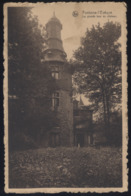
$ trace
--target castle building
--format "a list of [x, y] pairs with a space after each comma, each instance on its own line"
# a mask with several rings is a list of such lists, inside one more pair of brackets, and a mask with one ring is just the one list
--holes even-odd
[[50, 19], [46, 25], [47, 37], [47, 46], [45, 50], [44, 51], [44, 63], [50, 68], [52, 77], [55, 79], [55, 92], [52, 93], [52, 111], [53, 109], [55, 115], [58, 120], [58, 124], [49, 132], [47, 145], [53, 147], [61, 145], [64, 146], [72, 146], [73, 144], [73, 104], [71, 95], [72, 93], [72, 76], [71, 74], [69, 65], [66, 59], [67, 56], [64, 50], [63, 45], [61, 38], [61, 35], [62, 25], [58, 18], [54, 14], [52, 18]]
[[79, 103], [76, 99], [73, 103], [73, 119], [74, 141], [74, 145], [77, 146], [83, 147], [91, 145], [94, 143], [93, 138], [93, 127], [92, 114], [92, 110], [89, 109], [88, 106], [86, 106], [84, 105], [82, 100], [80, 96], [80, 100]]
[[70, 66], [66, 59], [67, 56], [64, 50], [62, 41], [61, 36], [62, 25], [58, 18], [54, 14], [52, 18], [48, 21], [46, 25], [47, 37], [47, 45], [44, 51], [44, 63], [50, 68], [52, 77], [55, 79], [55, 83], [54, 92], [52, 93], [51, 102], [52, 111], [53, 111], [56, 118], [58, 120], [55, 126], [48, 132], [48, 136], [45, 140], [46, 146], [56, 147], [59, 146], [87, 146], [93, 143], [92, 132], [92, 112], [88, 108], [83, 105], [81, 98], [79, 103], [76, 101], [72, 101], [72, 75]]

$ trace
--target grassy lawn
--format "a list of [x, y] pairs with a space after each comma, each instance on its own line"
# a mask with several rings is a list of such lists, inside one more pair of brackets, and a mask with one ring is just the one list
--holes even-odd
[[102, 147], [99, 149], [93, 147], [83, 148], [77, 149], [79, 148], [46, 148], [34, 150], [21, 151], [10, 154], [9, 180], [10, 184], [10, 188], [29, 188], [52, 187], [122, 187], [122, 156], [120, 148]]

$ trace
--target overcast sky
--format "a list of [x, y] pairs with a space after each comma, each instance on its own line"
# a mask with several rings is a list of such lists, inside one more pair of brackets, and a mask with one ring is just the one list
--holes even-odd
[[[67, 54], [67, 58], [69, 59], [72, 57], [73, 51], [77, 49], [80, 45], [80, 39], [85, 33], [87, 28], [90, 28], [89, 29], [94, 25], [100, 23], [101, 26], [108, 21], [120, 22], [121, 23], [122, 22], [122, 18], [124, 18], [124, 6], [121, 4], [108, 2], [106, 3], [96, 3], [91, 2], [85, 3], [62, 3], [58, 2], [60, 3], [50, 3], [42, 4], [44, 3], [35, 4], [35, 6], [32, 10], [33, 14], [34, 15], [38, 16], [39, 23], [43, 25], [44, 26], [53, 15], [54, 10], [56, 16], [61, 22], [63, 26], [62, 32], [61, 33], [63, 44], [65, 51]], [[88, 100], [83, 96], [82, 95], [82, 99], [85, 105], [89, 104]], [[72, 16], [73, 11], [78, 11], [78, 16], [76, 17]], [[91, 16], [95, 15], [95, 18]], [[102, 16], [98, 18], [97, 16]], [[110, 17], [107, 16], [110, 15]], [[79, 100], [79, 95], [78, 98]]]
[[[108, 2], [109, 3], [91, 3], [87, 2], [89, 3], [50, 3], [46, 4], [40, 3], [35, 5], [35, 6], [32, 10], [34, 15], [38, 16], [38, 19], [40, 23], [44, 26], [53, 15], [54, 10], [55, 12], [56, 17], [60, 20], [63, 26], [62, 32], [61, 32], [63, 43], [64, 48], [68, 58], [69, 59], [72, 57], [73, 51], [79, 47], [80, 43], [80, 37], [84, 35], [87, 28], [91, 28], [93, 24], [94, 25], [98, 24], [99, 21], [101, 25], [108, 21], [121, 22], [122, 18], [122, 14], [125, 12], [121, 12], [119, 8], [118, 9], [118, 4], [114, 3], [113, 4]], [[73, 11], [78, 11], [78, 16], [76, 17], [72, 16]], [[116, 16], [114, 17], [107, 17], [108, 15], [112, 16]], [[100, 18], [96, 17], [97, 15], [101, 16]], [[95, 15], [95, 17], [95, 18], [94, 18], [90, 16]], [[122, 6], [122, 4], [120, 5], [119, 3], [119, 6]], [[95, 12], [97, 14], [92, 14]], [[110, 13], [112, 14], [107, 14]], [[87, 17], [82, 17], [85, 16]]]

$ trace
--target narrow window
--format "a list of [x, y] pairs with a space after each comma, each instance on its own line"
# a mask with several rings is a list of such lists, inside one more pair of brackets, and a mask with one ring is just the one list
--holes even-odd
[[52, 71], [52, 77], [56, 79], [59, 79], [59, 73], [57, 72]]
[[59, 94], [60, 93], [56, 92], [52, 94], [52, 106], [53, 110], [56, 110], [58, 108], [59, 104]]
[[50, 145], [51, 147], [55, 147], [60, 145], [60, 135], [57, 133], [51, 133], [50, 138]]
[[53, 78], [58, 79], [59, 79], [59, 70], [57, 66], [53, 66], [51, 71], [53, 72], [51, 73]]

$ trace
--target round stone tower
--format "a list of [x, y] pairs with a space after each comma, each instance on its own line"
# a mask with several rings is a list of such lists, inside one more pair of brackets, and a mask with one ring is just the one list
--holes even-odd
[[47, 37], [47, 46], [45, 50], [44, 51], [44, 61], [47, 65], [50, 68], [52, 77], [55, 79], [55, 91], [52, 95], [52, 99], [51, 97], [52, 103], [52, 109], [58, 120], [58, 122], [57, 126], [52, 129], [49, 134], [48, 141], [49, 139], [49, 145], [52, 146], [71, 146], [73, 143], [73, 113], [72, 92], [72, 77], [69, 64], [68, 63], [66, 59], [67, 56], [64, 50], [63, 45], [61, 38], [62, 23], [61, 25], [61, 23], [54, 14], [52, 18], [50, 19], [46, 25]]

